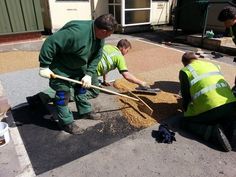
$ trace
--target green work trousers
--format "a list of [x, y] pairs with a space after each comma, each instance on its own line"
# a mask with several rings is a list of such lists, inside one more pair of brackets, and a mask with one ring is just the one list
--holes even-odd
[[235, 112], [236, 107], [236, 103], [234, 101], [233, 103], [229, 103], [218, 107], [208, 111], [200, 114], [196, 116], [188, 117], [183, 117], [181, 121], [181, 127], [185, 130], [192, 133], [205, 140], [209, 139], [211, 135], [212, 125], [220, 124], [224, 126], [225, 125], [233, 124], [234, 121], [236, 121]]
[[[55, 102], [60, 99], [56, 94], [59, 91], [63, 91], [67, 93], [70, 93], [71, 97], [66, 99], [70, 100], [72, 99], [75, 101], [79, 117], [80, 115], [88, 113], [92, 111], [92, 107], [90, 102], [87, 100], [89, 99], [97, 97], [99, 93], [99, 89], [86, 89], [86, 93], [82, 93], [78, 90], [81, 88], [80, 85], [57, 79], [54, 79], [50, 81], [50, 88], [47, 89], [39, 93], [39, 95], [43, 103], [43, 104], [47, 104], [50, 102]], [[58, 117], [60, 124], [64, 125], [72, 123], [74, 119], [73, 116], [72, 112], [68, 109], [68, 104], [62, 105], [55, 104], [56, 109], [57, 111]], [[92, 76], [92, 84], [98, 86], [99, 84], [97, 75]], [[79, 79], [76, 80], [80, 80], [80, 77]]]

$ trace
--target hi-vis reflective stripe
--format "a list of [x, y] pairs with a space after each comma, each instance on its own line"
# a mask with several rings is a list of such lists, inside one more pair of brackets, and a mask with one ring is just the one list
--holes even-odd
[[115, 56], [113, 54], [112, 52], [109, 56], [103, 49], [103, 52], [107, 59], [110, 65], [113, 66], [113, 62], [111, 57]]
[[190, 86], [192, 86], [198, 82], [199, 81], [210, 76], [217, 75], [222, 75], [221, 72], [218, 71], [210, 72], [200, 75], [197, 74], [194, 68], [190, 65], [187, 66], [188, 70], [192, 73], [194, 79], [190, 82]]
[[[114, 69], [115, 68], [114, 63], [111, 57], [122, 55], [121, 52], [112, 52], [111, 54], [107, 54], [103, 49], [103, 53], [107, 59], [108, 63], [109, 62], [111, 69]], [[103, 70], [103, 74], [107, 72], [108, 68], [107, 63], [103, 57], [101, 60], [104, 72]]]
[[200, 96], [212, 90], [216, 90], [214, 89], [219, 88], [228, 87], [228, 84], [221, 82], [223, 83], [217, 83], [204, 88], [199, 91], [192, 96], [193, 101], [194, 100]]
[[188, 69], [192, 74], [194, 78], [198, 77], [198, 75], [192, 66], [190, 64], [186, 66]]
[[104, 59], [103, 57], [101, 60], [103, 68], [103, 73], [102, 74], [106, 73], [107, 69], [107, 65], [105, 60]]
[[[103, 53], [107, 59], [107, 60], [112, 68], [113, 68], [114, 63], [113, 62], [110, 55], [108, 55], [103, 49]], [[103, 71], [104, 69], [103, 74], [105, 74], [107, 72], [108, 68], [107, 64], [104, 58], [101, 59], [101, 60], [103, 67]]]
[[198, 76], [191, 81], [190, 84], [192, 86], [200, 80], [201, 80], [210, 76], [218, 75], [222, 75], [221, 72], [217, 71], [213, 72], [210, 72], [203, 74], [199, 76]]
[[232, 27], [230, 27], [230, 34], [232, 37], [233, 40], [235, 37], [233, 33]]

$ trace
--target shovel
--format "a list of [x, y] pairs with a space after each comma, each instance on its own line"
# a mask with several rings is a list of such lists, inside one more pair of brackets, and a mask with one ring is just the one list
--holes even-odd
[[[108, 93], [124, 97], [135, 101], [142, 104], [143, 106], [141, 108], [143, 111], [144, 112], [148, 114], [148, 115], [152, 115], [153, 111], [144, 101], [137, 97], [136, 98], [128, 96], [123, 94], [117, 93], [117, 92], [106, 89], [93, 85], [91, 85], [90, 88], [92, 88], [100, 90], [105, 92]], [[51, 77], [55, 79], [55, 78], [71, 82], [76, 83], [82, 85], [82, 82], [80, 81], [69, 78], [62, 76], [54, 74], [52, 74]]]

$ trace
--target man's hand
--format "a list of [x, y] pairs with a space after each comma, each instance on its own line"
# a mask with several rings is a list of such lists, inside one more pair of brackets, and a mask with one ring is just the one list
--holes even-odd
[[40, 68], [39, 71], [39, 75], [42, 77], [51, 79], [50, 78], [52, 77], [50, 76], [55, 74], [48, 68]]
[[82, 87], [87, 88], [89, 88], [91, 85], [91, 76], [87, 75], [86, 75], [81, 79], [82, 83]]
[[145, 90], [150, 89], [150, 87], [146, 82], [142, 82], [139, 86], [139, 88]]

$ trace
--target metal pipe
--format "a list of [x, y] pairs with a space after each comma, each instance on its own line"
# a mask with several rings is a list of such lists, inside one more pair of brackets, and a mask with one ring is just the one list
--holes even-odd
[[203, 45], [203, 41], [206, 29], [207, 24], [208, 10], [210, 5], [208, 2], [207, 5], [204, 16], [203, 28], [201, 42], [201, 48]]

